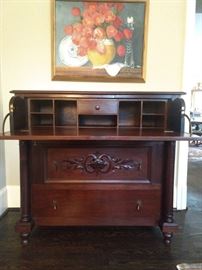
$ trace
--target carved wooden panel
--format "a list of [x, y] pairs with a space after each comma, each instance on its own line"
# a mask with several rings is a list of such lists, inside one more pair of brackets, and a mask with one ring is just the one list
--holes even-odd
[[75, 147], [73, 148], [48, 148], [46, 160], [47, 167], [47, 173], [45, 181], [54, 182], [76, 182], [74, 181], [83, 182], [105, 182], [130, 181], [149, 182], [151, 170], [150, 171], [151, 157], [151, 147], [135, 148], [117, 148], [119, 149], [111, 148], [81, 148]]
[[32, 183], [61, 183], [110, 183], [143, 183], [147, 184], [154, 183], [161, 183], [163, 176], [163, 172], [164, 160], [163, 156], [164, 150], [164, 144], [161, 142], [149, 143], [145, 142], [141, 142], [130, 144], [119, 143], [114, 144], [110, 147], [105, 142], [101, 144], [85, 143], [76, 143], [40, 142], [33, 142], [30, 153], [32, 162], [31, 171], [31, 179]]

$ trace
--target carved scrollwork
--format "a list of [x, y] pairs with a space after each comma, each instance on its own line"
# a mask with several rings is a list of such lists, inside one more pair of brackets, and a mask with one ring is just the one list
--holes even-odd
[[141, 161], [137, 161], [130, 159], [123, 159], [116, 157], [111, 156], [108, 154], [102, 154], [98, 152], [87, 155], [86, 157], [76, 158], [70, 158], [59, 161], [54, 160], [53, 163], [55, 170], [83, 170], [88, 173], [96, 173], [96, 174], [114, 172], [117, 170], [135, 170], [140, 171], [141, 169]]

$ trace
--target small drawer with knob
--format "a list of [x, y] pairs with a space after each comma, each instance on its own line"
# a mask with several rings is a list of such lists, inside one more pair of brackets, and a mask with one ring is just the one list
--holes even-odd
[[108, 100], [100, 99], [102, 100], [96, 99], [98, 100], [79, 100], [77, 104], [78, 108], [78, 114], [82, 115], [104, 115], [117, 114], [118, 112], [118, 101], [116, 100]]

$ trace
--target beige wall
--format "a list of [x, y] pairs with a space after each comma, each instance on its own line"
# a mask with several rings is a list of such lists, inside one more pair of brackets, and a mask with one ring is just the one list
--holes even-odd
[[[51, 81], [51, 52], [50, 35], [51, 31], [50, 26], [50, 0], [2, 0], [1, 17], [3, 21], [1, 25], [2, 37], [2, 93], [4, 114], [6, 114], [10, 97], [9, 91], [16, 89], [20, 90], [27, 89], [34, 89], [38, 90], [42, 89], [75, 90], [109, 90], [121, 91], [125, 90], [129, 91], [133, 90], [138, 91], [177, 91], [182, 90], [184, 41], [184, 35], [186, 0], [150, 0], [148, 32], [147, 65], [146, 83], [137, 84], [133, 83], [124, 84], [110, 83], [57, 82]], [[19, 179], [18, 142], [6, 142], [6, 176], [8, 185], [19, 185]]]
[[[0, 189], [6, 186], [5, 169], [5, 164], [4, 147], [4, 142], [2, 141], [0, 141]], [[0, 123], [2, 123], [3, 119], [3, 111], [4, 110], [0, 109]], [[1, 90], [0, 93], [0, 108], [2, 108], [2, 101]], [[1, 77], [0, 79], [1, 80]], [[1, 82], [0, 83], [1, 85]]]
[[[5, 174], [5, 165], [4, 148], [4, 143], [2, 140], [0, 143], [0, 190], [5, 187], [6, 183]], [[2, 123], [3, 119], [3, 110], [2, 93], [2, 82], [1, 78], [2, 62], [2, 29], [0, 29], [0, 123]], [[2, 7], [2, 4], [0, 1], [0, 11]], [[0, 24], [1, 26], [2, 18], [2, 17], [0, 17]], [[1, 210], [1, 206], [0, 204], [0, 208]], [[1, 211], [0, 209], [0, 213], [1, 215]]]

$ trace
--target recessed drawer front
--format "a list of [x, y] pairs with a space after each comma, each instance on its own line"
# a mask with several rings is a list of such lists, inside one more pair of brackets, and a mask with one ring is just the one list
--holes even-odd
[[154, 225], [158, 222], [160, 214], [160, 204], [161, 198], [160, 190], [73, 190], [44, 188], [37, 185], [32, 187], [32, 214], [34, 218], [39, 225], [109, 225]]
[[164, 144], [160, 142], [151, 143], [139, 142], [128, 145], [129, 144], [119, 143], [108, 147], [104, 144], [86, 142], [82, 144], [71, 143], [73, 144], [63, 143], [59, 143], [39, 142], [32, 145], [31, 152], [32, 161], [31, 166], [32, 183], [36, 184], [51, 183], [63, 183], [67, 184], [76, 183], [82, 183], [86, 184], [91, 183], [116, 183], [149, 184], [161, 183], [163, 176], [163, 171], [164, 161], [163, 157], [164, 149]]
[[151, 168], [150, 170], [151, 162], [151, 149], [150, 147], [130, 149], [132, 148], [122, 148], [118, 149], [112, 148], [75, 148], [53, 148], [47, 149], [46, 164], [46, 171], [47, 173], [45, 182], [64, 182], [68, 183], [75, 182], [85, 182], [83, 183], [95, 182], [99, 183], [104, 182], [145, 182], [150, 183], [151, 177]]
[[116, 100], [101, 100], [97, 99], [99, 100], [79, 100], [77, 104], [78, 108], [78, 114], [91, 115], [104, 115], [117, 114], [118, 112], [118, 101]]

